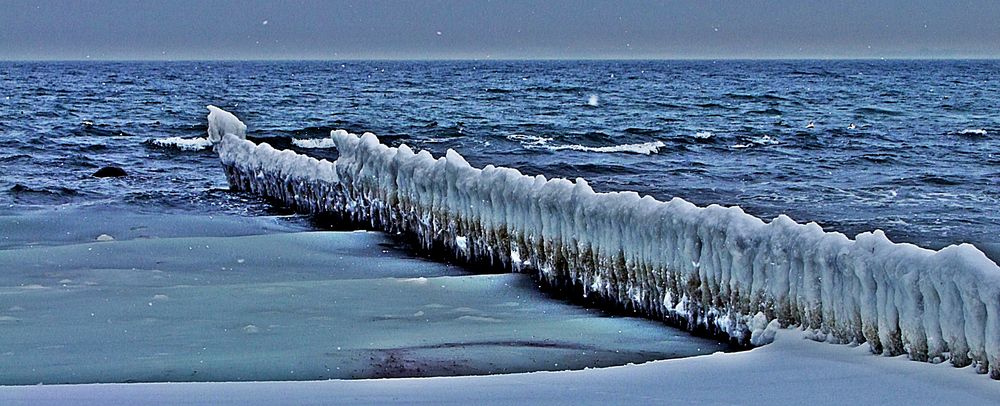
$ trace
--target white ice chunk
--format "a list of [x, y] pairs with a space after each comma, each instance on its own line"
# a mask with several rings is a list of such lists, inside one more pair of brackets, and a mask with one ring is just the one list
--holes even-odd
[[207, 138], [211, 143], [216, 144], [220, 142], [225, 135], [232, 135], [240, 139], [245, 139], [247, 126], [232, 114], [209, 104], [207, 107], [210, 112], [207, 118], [208, 122]]

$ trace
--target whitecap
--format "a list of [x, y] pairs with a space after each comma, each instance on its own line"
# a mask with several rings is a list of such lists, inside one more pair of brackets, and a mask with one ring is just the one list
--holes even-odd
[[628, 144], [598, 147], [590, 147], [577, 144], [557, 146], [547, 146], [546, 148], [554, 151], [563, 150], [571, 150], [587, 152], [610, 153], [634, 153], [647, 155], [659, 152], [660, 148], [666, 147], [664, 143], [659, 141], [636, 144]]
[[709, 131], [700, 131], [695, 133], [694, 132], [693, 138], [700, 139], [708, 139], [713, 137], [714, 135], [715, 134]]
[[312, 149], [317, 149], [334, 148], [335, 144], [331, 138], [305, 139], [297, 139], [293, 138], [292, 144], [301, 148]]
[[770, 145], [779, 144], [779, 141], [773, 138], [768, 135], [763, 135], [763, 136], [750, 139], [749, 141], [754, 144], [763, 145]]
[[152, 140], [152, 144], [163, 147], [175, 147], [187, 151], [197, 151], [206, 149], [212, 146], [212, 143], [207, 138], [201, 137], [187, 139], [179, 137], [168, 137], [170, 138], [156, 139]]
[[960, 135], [972, 135], [985, 136], [988, 134], [987, 130], [983, 129], [974, 129], [968, 128], [970, 129], [964, 129], [959, 132]]
[[515, 141], [527, 146], [540, 146], [547, 145], [553, 139], [544, 137], [530, 135], [520, 134], [511, 134], [506, 136], [507, 140]]

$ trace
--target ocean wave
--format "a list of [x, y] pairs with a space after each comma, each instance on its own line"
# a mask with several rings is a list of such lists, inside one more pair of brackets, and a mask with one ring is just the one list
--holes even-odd
[[763, 136], [756, 137], [746, 138], [744, 143], [731, 145], [731, 148], [738, 149], [744, 149], [756, 146], [763, 145], [773, 145], [780, 144], [780, 141], [768, 135], [761, 135]]
[[212, 142], [203, 137], [190, 138], [174, 137], [150, 140], [149, 143], [156, 146], [163, 147], [171, 147], [186, 151], [198, 151], [207, 149], [212, 146]]
[[648, 155], [659, 152], [661, 148], [665, 147], [664, 143], [660, 141], [653, 141], [644, 143], [615, 145], [611, 146], [595, 147], [590, 147], [576, 144], [555, 146], [547, 146], [546, 148], [553, 151], [566, 150], [570, 150], [587, 152], [608, 153], [631, 153]]
[[969, 128], [959, 131], [959, 135], [985, 136], [988, 135], [988, 131], [985, 129], [980, 129]]
[[331, 138], [300, 139], [293, 138], [291, 142], [294, 145], [301, 148], [310, 149], [321, 149], [334, 148], [335, 144]]
[[660, 141], [655, 141], [643, 143], [625, 144], [606, 146], [589, 146], [577, 144], [555, 145], [549, 144], [554, 140], [551, 138], [521, 134], [510, 134], [505, 138], [519, 143], [526, 148], [540, 148], [552, 151], [569, 150], [585, 152], [608, 153], [631, 153], [648, 155], [658, 152], [660, 148], [666, 147], [664, 143]]

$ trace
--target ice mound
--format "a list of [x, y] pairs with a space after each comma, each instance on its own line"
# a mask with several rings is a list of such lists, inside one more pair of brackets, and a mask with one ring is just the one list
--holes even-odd
[[907, 244], [894, 244], [880, 231], [859, 234], [855, 239], [824, 231], [816, 223], [800, 224], [783, 215], [767, 223], [734, 207], [698, 207], [677, 197], [666, 203], [632, 192], [595, 193], [586, 181], [525, 176], [515, 169], [491, 166], [473, 168], [454, 150], [437, 159], [425, 151], [415, 152], [407, 146], [387, 147], [369, 132], [360, 137], [341, 130], [330, 133], [340, 158], [332, 163], [228, 136], [216, 147], [232, 188], [262, 194], [301, 211], [334, 213], [347, 220], [413, 236], [423, 248], [465, 260], [536, 274], [542, 281], [585, 297], [596, 298], [695, 330], [725, 334], [744, 343], [766, 343], [777, 324], [808, 329], [813, 337], [837, 343], [868, 343], [873, 352], [932, 362], [949, 361], [957, 366], [976, 365], [977, 370], [1000, 380], [1000, 269], [973, 245], [965, 244], [934, 251]]
[[232, 114], [213, 105], [208, 105], [207, 108], [210, 112], [207, 117], [208, 123], [208, 139], [211, 143], [216, 144], [220, 142], [225, 135], [232, 135], [240, 139], [245, 139], [246, 125]]

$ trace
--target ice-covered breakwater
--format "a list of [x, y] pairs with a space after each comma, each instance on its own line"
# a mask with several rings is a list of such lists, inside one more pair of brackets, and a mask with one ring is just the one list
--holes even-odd
[[330, 133], [340, 157], [333, 163], [243, 140], [245, 126], [229, 113], [210, 106], [208, 138], [220, 140], [216, 147], [232, 188], [260, 194], [305, 212], [334, 214], [387, 231], [414, 236], [424, 250], [442, 250], [459, 259], [487, 263], [537, 275], [543, 281], [583, 296], [597, 297], [686, 327], [724, 333], [741, 342], [765, 344], [779, 324], [811, 330], [817, 338], [840, 343], [868, 343], [874, 352], [933, 362], [949, 361], [957, 366], [975, 365], [978, 371], [1000, 380], [1000, 269], [975, 247], [965, 244], [932, 251], [908, 244], [892, 244], [881, 231], [860, 234], [852, 240], [842, 234], [824, 232], [816, 223], [800, 224], [783, 215], [767, 223], [734, 207], [699, 207], [677, 198], [665, 203], [633, 192], [595, 193], [584, 181], [525, 176], [515, 169], [497, 167], [473, 168], [454, 150], [437, 159], [425, 151], [415, 152], [405, 145], [395, 148], [381, 144], [372, 133], [359, 137], [341, 130]]

